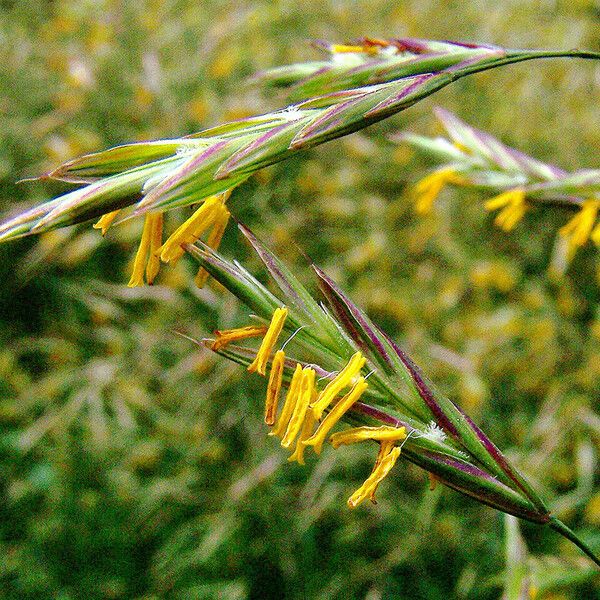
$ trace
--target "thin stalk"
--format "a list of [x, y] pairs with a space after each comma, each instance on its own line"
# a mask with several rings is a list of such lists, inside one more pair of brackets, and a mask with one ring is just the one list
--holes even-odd
[[510, 64], [532, 60], [546, 58], [572, 58], [593, 59], [600, 60], [600, 52], [572, 50], [566, 51], [534, 51], [524, 50], [522, 53], [516, 54], [497, 60], [491, 61], [490, 63], [476, 64], [471, 67], [463, 68], [456, 72], [455, 76], [455, 80], [471, 74]]
[[600, 558], [581, 540], [577, 536], [572, 530], [561, 521], [555, 517], [552, 516], [548, 524], [554, 530], [573, 543], [593, 561], [596, 565], [600, 567]]

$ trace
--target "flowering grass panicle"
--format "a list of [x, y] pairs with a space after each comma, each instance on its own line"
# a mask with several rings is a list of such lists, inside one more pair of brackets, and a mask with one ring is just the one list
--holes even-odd
[[440, 162], [441, 166], [425, 177], [414, 186], [415, 208], [418, 214], [430, 213], [436, 199], [445, 185], [473, 188], [495, 196], [483, 203], [487, 211], [498, 211], [494, 223], [505, 231], [510, 231], [523, 220], [529, 208], [551, 205], [562, 207], [577, 213], [559, 230], [559, 234], [567, 243], [567, 261], [572, 259], [576, 251], [590, 240], [600, 247], [600, 222], [597, 217], [600, 206], [600, 170], [584, 169], [569, 173], [558, 167], [538, 160], [504, 144], [489, 134], [470, 126], [448, 111], [437, 108], [436, 115], [448, 133], [449, 139], [440, 137], [432, 138], [411, 134], [401, 134], [394, 137], [397, 141], [406, 142], [427, 156]]
[[[208, 239], [209, 246], [218, 247], [229, 217], [225, 203], [231, 191], [259, 169], [289, 158], [296, 152], [360, 130], [409, 107], [460, 78], [504, 65], [541, 58], [558, 57], [600, 58], [598, 53], [572, 50], [558, 51], [510, 50], [491, 45], [406, 38], [388, 40], [365, 38], [349, 44], [317, 43], [327, 54], [326, 60], [285, 66], [262, 73], [260, 77], [265, 85], [288, 88], [289, 97], [298, 101], [284, 109], [227, 123], [181, 138], [126, 144], [70, 160], [40, 178], [69, 182], [80, 187], [0, 223], [0, 242], [94, 219], [103, 236], [116, 221], [151, 213], [144, 226], [129, 285], [135, 286], [153, 282], [158, 272], [159, 261], [175, 263], [182, 254], [180, 244], [193, 242], [212, 226]], [[194, 204], [203, 204], [157, 249], [163, 233], [159, 215], [165, 211]], [[421, 210], [426, 211], [445, 182], [462, 185], [459, 175], [447, 170], [422, 183]], [[522, 211], [520, 207], [501, 220], [505, 228], [512, 226]], [[208, 275], [201, 269], [195, 281], [201, 288]]]
[[[271, 429], [270, 435], [279, 439], [282, 447], [291, 452], [289, 460], [304, 464], [310, 449], [317, 456], [328, 446], [338, 449], [351, 444], [364, 442], [379, 446], [372, 471], [347, 501], [352, 509], [367, 499], [374, 501], [376, 489], [402, 458], [428, 471], [432, 484], [440, 483], [504, 512], [541, 525], [548, 525], [575, 543], [599, 565], [599, 559], [572, 531], [552, 514], [527, 480], [462, 410], [433, 387], [407, 355], [360, 310], [323, 271], [312, 265], [328, 307], [318, 303], [278, 258], [274, 255], [241, 223], [239, 228], [257, 253], [281, 292], [275, 295], [237, 263], [228, 261], [206, 245], [187, 245], [186, 249], [213, 277], [245, 303], [264, 325], [246, 325], [236, 329], [216, 332], [215, 338], [203, 340], [204, 345], [221, 355], [246, 366], [248, 371], [267, 379], [264, 408], [265, 422]], [[236, 343], [258, 337], [262, 338], [256, 350]]]

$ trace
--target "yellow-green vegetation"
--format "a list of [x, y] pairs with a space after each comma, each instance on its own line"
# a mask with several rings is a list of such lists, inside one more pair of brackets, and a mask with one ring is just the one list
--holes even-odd
[[[548, 530], [522, 524], [523, 540], [512, 521], [439, 485], [432, 492], [422, 471], [407, 465], [392, 471], [378, 491], [378, 505], [346, 510], [342, 502], [369, 477], [373, 456], [359, 443], [339, 452], [325, 446], [317, 464], [307, 452], [305, 468], [289, 464], [262, 420], [266, 384], [172, 332], [178, 330], [198, 339], [215, 330], [247, 325], [248, 311], [213, 282], [198, 291], [191, 259], [163, 267], [152, 287], [126, 288], [144, 223], [137, 218], [110, 228], [105, 237], [85, 224], [0, 246], [0, 464], [0, 594], [8, 598], [479, 598], [567, 598], [593, 598], [598, 573], [577, 550]], [[303, 250], [340, 283], [491, 436], [550, 503], [550, 509], [598, 552], [600, 516], [598, 481], [600, 358], [600, 254], [591, 244], [580, 249], [565, 274], [549, 268], [556, 231], [574, 215], [557, 207], [531, 212], [506, 236], [467, 188], [448, 188], [426, 218], [415, 215], [411, 187], [432, 165], [387, 137], [400, 131], [439, 136], [431, 108], [440, 105], [507, 144], [569, 171], [598, 167], [598, 62], [557, 60], [511, 66], [465, 79], [394, 118], [259, 172], [232, 193], [232, 213], [259, 234], [308, 286], [312, 284]], [[488, 42], [509, 48], [597, 49], [598, 11], [594, 3], [380, 2], [341, 3], [55, 2], [4, 3], [0, 9], [0, 105], [5, 116], [0, 134], [1, 210], [14, 212], [72, 189], [61, 182], [14, 182], [47, 171], [76, 156], [126, 142], [170, 138], [285, 106], [285, 97], [243, 82], [259, 70], [316, 58], [306, 40], [324, 38], [345, 43], [366, 35], [381, 38], [410, 36]], [[232, 227], [223, 238], [222, 251], [258, 273], [259, 265]], [[170, 232], [194, 211], [183, 207], [165, 215]]]

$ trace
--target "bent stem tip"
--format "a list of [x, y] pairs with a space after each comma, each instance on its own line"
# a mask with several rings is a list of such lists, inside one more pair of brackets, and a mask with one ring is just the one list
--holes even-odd
[[555, 517], [552, 516], [548, 524], [552, 529], [556, 531], [564, 537], [572, 542], [579, 548], [600, 568], [600, 558], [582, 541], [578, 537], [570, 528], [561, 521]]

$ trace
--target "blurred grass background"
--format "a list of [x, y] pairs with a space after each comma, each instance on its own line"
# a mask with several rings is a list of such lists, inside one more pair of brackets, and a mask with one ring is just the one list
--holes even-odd
[[[328, 452], [305, 468], [285, 464], [285, 456], [261, 423], [262, 386], [236, 367], [195, 348], [171, 332], [177, 328], [197, 337], [243, 321], [245, 309], [215, 288], [193, 289], [191, 262], [163, 269], [154, 288], [125, 288], [142, 222], [132, 222], [112, 230], [105, 240], [87, 226], [0, 246], [0, 598], [223, 598], [367, 598], [500, 598], [504, 575], [505, 534], [502, 516], [446, 489], [429, 490], [424, 473], [401, 462], [379, 492], [379, 504], [348, 512], [344, 501], [369, 473], [373, 457], [361, 447]], [[429, 134], [437, 131], [430, 108], [438, 103], [510, 144], [566, 168], [598, 167], [600, 68], [591, 62], [544, 61], [510, 67], [464, 80], [393, 119], [268, 169], [233, 193], [231, 210], [270, 244], [306, 282], [309, 274], [297, 243], [405, 346], [432, 379], [462, 404], [551, 501], [552, 509], [598, 550], [600, 543], [600, 496], [598, 478], [600, 359], [600, 259], [593, 247], [581, 252], [565, 277], [547, 275], [555, 231], [570, 216], [560, 210], [532, 211], [509, 236], [495, 229], [478, 196], [463, 191], [445, 192], [432, 218], [415, 217], [407, 189], [428, 168], [385, 137], [403, 128]], [[7, 210], [41, 201], [66, 189], [52, 183], [14, 183], [75, 156], [127, 141], [181, 135], [228, 120], [284, 106], [284, 98], [266, 97], [243, 81], [259, 69], [319, 56], [306, 42], [320, 37], [342, 42], [365, 34], [376, 37], [412, 36], [479, 41], [514, 47], [599, 49], [600, 3], [586, 0], [438, 2], [434, 0], [325, 2], [95, 1], [0, 1], [0, 209]], [[598, 579], [575, 550], [550, 531], [522, 526], [533, 557], [540, 599], [596, 598]], [[224, 253], [244, 260], [248, 253], [233, 228], [226, 234]]]

